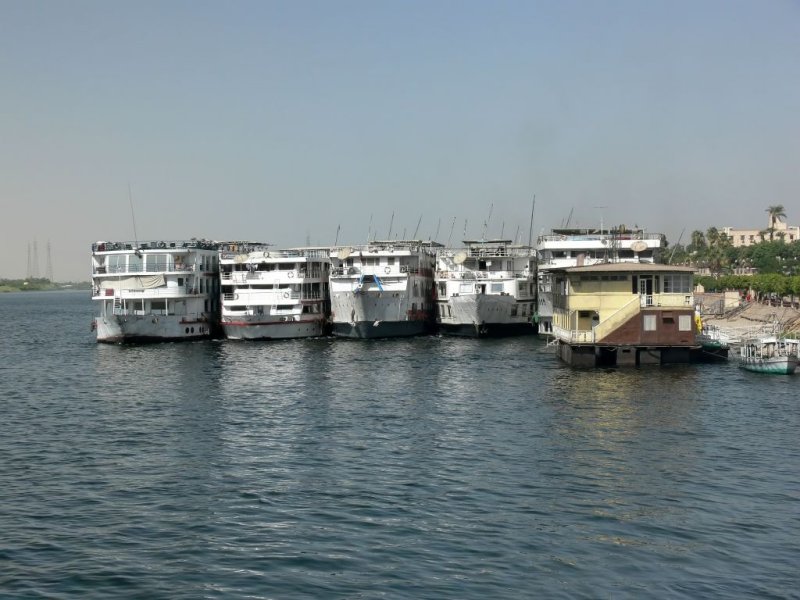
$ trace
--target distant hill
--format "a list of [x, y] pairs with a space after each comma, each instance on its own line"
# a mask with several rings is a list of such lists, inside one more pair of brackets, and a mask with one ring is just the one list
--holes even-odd
[[47, 279], [41, 278], [34, 278], [30, 279], [0, 279], [0, 292], [37, 291], [51, 291], [68, 289], [87, 290], [91, 290], [91, 283], [87, 281], [83, 282], [52, 282]]

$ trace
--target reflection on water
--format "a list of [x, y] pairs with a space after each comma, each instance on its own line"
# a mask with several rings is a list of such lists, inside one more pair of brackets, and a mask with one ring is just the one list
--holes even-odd
[[0, 408], [0, 485], [5, 497], [0, 519], [3, 592], [19, 597], [331, 597], [463, 598], [534, 597], [790, 597], [798, 587], [797, 491], [800, 487], [796, 379], [755, 377], [727, 364], [581, 371], [565, 367], [539, 339], [474, 340], [441, 337], [360, 341], [320, 339], [260, 343], [218, 342], [119, 347], [95, 344], [89, 326], [93, 307], [83, 294], [47, 296], [0, 296], [0, 361], [5, 389]]

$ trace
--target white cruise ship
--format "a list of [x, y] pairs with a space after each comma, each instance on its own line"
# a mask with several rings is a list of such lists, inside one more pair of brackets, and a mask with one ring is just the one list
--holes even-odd
[[270, 249], [270, 245], [243, 242], [224, 244], [220, 251], [220, 276], [222, 296], [221, 325], [225, 336], [230, 339], [278, 339], [320, 336], [326, 332], [328, 312], [328, 280], [330, 265], [329, 248], [299, 248], [279, 250]]
[[410, 241], [375, 241], [363, 246], [333, 248], [331, 252], [330, 288], [332, 332], [335, 336], [353, 338], [370, 338], [411, 336], [430, 332], [434, 323], [433, 275], [436, 248], [442, 246], [434, 242]]
[[438, 252], [436, 276], [437, 308], [437, 323], [442, 334], [478, 337], [530, 334], [537, 333], [533, 317], [535, 312], [536, 276], [535, 251], [529, 246], [513, 245], [511, 240], [490, 240], [486, 241], [463, 241], [465, 247], [460, 249], [443, 249]]
[[97, 242], [92, 245], [92, 299], [99, 304], [99, 313], [93, 320], [92, 327], [96, 332], [97, 341], [112, 343], [192, 340], [206, 338], [215, 333], [219, 314], [219, 281], [218, 243], [194, 239], [187, 241], [125, 242]]
[[539, 333], [548, 334], [552, 333], [552, 318], [553, 314], [551, 269], [576, 266], [588, 266], [605, 262], [653, 263], [659, 261], [661, 251], [665, 248], [666, 240], [663, 234], [646, 232], [640, 229], [628, 230], [624, 226], [608, 230], [571, 228], [553, 229], [550, 234], [540, 236], [537, 241], [538, 267], [537, 321]]

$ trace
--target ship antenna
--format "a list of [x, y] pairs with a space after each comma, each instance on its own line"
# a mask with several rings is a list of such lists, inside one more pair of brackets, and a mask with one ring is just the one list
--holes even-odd
[[371, 241], [370, 240], [371, 230], [373, 219], [373, 215], [371, 212], [370, 216], [368, 228], [367, 242]]
[[388, 233], [387, 239], [391, 240], [391, 235], [393, 226], [394, 212], [393, 212], [390, 220], [389, 235]]
[[419, 227], [420, 226], [423, 215], [421, 214], [416, 228], [413, 235], [412, 234], [412, 239], [416, 239]]
[[441, 217], [438, 219], [436, 232], [432, 240], [430, 241], [435, 241], [438, 239], [439, 231], [441, 223]]
[[667, 264], [672, 264], [672, 260], [674, 256], [674, 254], [677, 248], [677, 245], [679, 245], [683, 235], [685, 231], [685, 228], [683, 228], [681, 233], [675, 246], [674, 246]]
[[128, 183], [129, 193], [129, 202], [131, 213], [136, 251], [137, 255], [139, 252], [138, 235], [137, 233], [133, 202], [132, 199], [132, 188], [130, 182]]
[[485, 241], [485, 237], [487, 228], [490, 221], [493, 209], [493, 201], [490, 206], [490, 209], [489, 214], [487, 219], [484, 223], [483, 231], [481, 237], [481, 241]]
[[447, 247], [450, 247], [452, 235], [456, 221], [456, 217], [454, 216], [452, 221], [450, 233], [448, 238]]
[[536, 195], [534, 194], [532, 205], [530, 222], [529, 233], [528, 248], [532, 247], [532, 233], [534, 221], [534, 217], [535, 205]]
[[515, 243], [518, 244], [519, 244], [519, 225], [518, 223], [514, 239]]
[[336, 247], [338, 244], [338, 239], [341, 226], [340, 225], [337, 225], [337, 229], [335, 239], [334, 247]]

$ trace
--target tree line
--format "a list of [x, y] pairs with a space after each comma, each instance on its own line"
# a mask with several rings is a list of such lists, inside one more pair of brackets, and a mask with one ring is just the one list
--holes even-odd
[[754, 291], [759, 297], [784, 296], [800, 296], [800, 239], [786, 244], [783, 231], [776, 231], [776, 223], [786, 217], [783, 205], [768, 207], [769, 227], [759, 232], [760, 241], [749, 246], [734, 247], [732, 239], [715, 227], [710, 227], [704, 232], [700, 230], [693, 231], [686, 245], [677, 244], [667, 248], [665, 257], [668, 264], [690, 265], [710, 271], [711, 276], [696, 276], [696, 281], [709, 291], [718, 291], [734, 289]]

